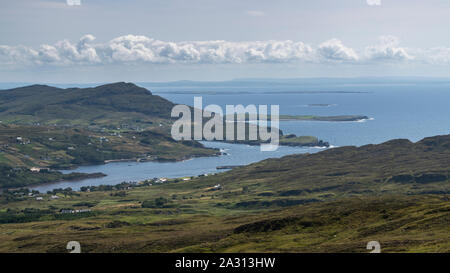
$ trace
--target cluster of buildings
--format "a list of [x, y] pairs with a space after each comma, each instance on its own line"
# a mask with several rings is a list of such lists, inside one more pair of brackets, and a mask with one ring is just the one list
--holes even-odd
[[19, 137], [16, 138], [16, 141], [22, 145], [30, 144], [31, 143], [29, 139], [25, 139], [19, 136]]
[[[50, 198], [51, 200], [55, 200], [60, 198], [60, 197], [56, 195], [52, 195]], [[36, 201], [43, 201], [43, 197], [39, 196], [35, 197]], [[30, 198], [31, 197], [34, 197], [32, 193], [29, 193]]]
[[48, 168], [43, 168], [33, 167], [29, 169], [31, 170], [29, 171], [34, 172], [49, 171], [51, 170]]
[[67, 209], [61, 209], [60, 212], [62, 214], [67, 214], [84, 213], [91, 212], [91, 209], [79, 209], [75, 210]]

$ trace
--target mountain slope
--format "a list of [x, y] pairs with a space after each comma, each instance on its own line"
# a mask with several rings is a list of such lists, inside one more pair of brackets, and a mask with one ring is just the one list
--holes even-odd
[[0, 119], [5, 123], [13, 123], [30, 124], [34, 123], [66, 125], [110, 125], [118, 126], [122, 124], [148, 126], [157, 121], [170, 118], [170, 112], [174, 104], [167, 100], [155, 95], [146, 89], [137, 86], [131, 83], [120, 82], [91, 88], [75, 88], [63, 89], [42, 85], [36, 85], [0, 91]]

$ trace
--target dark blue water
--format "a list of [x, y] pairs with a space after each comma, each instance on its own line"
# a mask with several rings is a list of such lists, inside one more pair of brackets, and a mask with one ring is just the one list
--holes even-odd
[[[293, 88], [286, 92], [279, 88], [277, 93], [272, 92], [260, 93], [256, 90], [245, 89], [244, 93], [234, 90], [229, 94], [224, 94], [222, 88], [216, 94], [211, 86], [201, 94], [194, 92], [182, 94], [161, 89], [153, 88], [152, 92], [177, 103], [193, 105], [194, 96], [202, 96], [204, 106], [210, 104], [219, 104], [225, 111], [225, 105], [249, 104], [280, 105], [280, 114], [299, 115], [319, 115], [323, 116], [342, 115], [366, 115], [372, 119], [362, 122], [323, 122], [301, 121], [281, 121], [280, 126], [284, 133], [294, 133], [298, 135], [312, 135], [329, 142], [334, 146], [375, 144], [396, 138], [404, 138], [416, 141], [428, 136], [444, 134], [450, 134], [450, 88], [444, 85], [431, 87], [421, 86], [391, 86], [348, 87], [349, 91], [363, 91], [359, 93], [292, 93]], [[122, 162], [103, 165], [81, 167], [76, 171], [85, 172], [102, 172], [109, 175], [103, 178], [73, 182], [64, 182], [34, 187], [40, 191], [46, 191], [54, 188], [69, 187], [77, 190], [82, 186], [106, 184], [116, 184], [125, 181], [137, 181], [155, 177], [182, 177], [217, 172], [216, 167], [227, 165], [243, 165], [269, 158], [282, 156], [295, 153], [316, 152], [321, 149], [311, 148], [281, 147], [275, 152], [261, 152], [258, 146], [238, 145], [219, 143], [205, 143], [210, 147], [223, 148], [229, 155], [211, 158], [198, 158], [182, 162], [170, 163], [158, 163], [154, 162], [138, 163]], [[328, 104], [331, 106], [308, 106], [311, 104]], [[345, 86], [340, 86], [338, 90], [345, 91]]]

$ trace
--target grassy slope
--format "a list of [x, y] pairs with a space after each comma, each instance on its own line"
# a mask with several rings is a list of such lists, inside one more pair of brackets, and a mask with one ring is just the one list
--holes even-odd
[[174, 104], [158, 96], [152, 95], [150, 91], [130, 83], [115, 83], [91, 88], [80, 89], [76, 88], [63, 89], [42, 85], [36, 85], [0, 91], [0, 119], [5, 123], [35, 124], [33, 123], [47, 124], [93, 126], [119, 126], [123, 125], [145, 127], [154, 126], [170, 118], [170, 112]]
[[[71, 167], [81, 164], [97, 164], [102, 163], [106, 160], [129, 159], [135, 159], [140, 158], [152, 160], [180, 160], [195, 156], [206, 156], [216, 154], [216, 150], [205, 148], [197, 142], [177, 142], [163, 133], [155, 131], [121, 131], [117, 132], [109, 131], [93, 131], [76, 128], [69, 128], [33, 126], [0, 125], [0, 146], [3, 163], [9, 163], [14, 166]], [[22, 140], [16, 140], [20, 136]]]
[[[26, 207], [51, 211], [30, 223], [13, 223], [0, 225], [0, 252], [52, 251], [65, 252], [65, 244], [72, 240], [80, 241], [84, 251], [105, 252], [250, 252], [254, 251], [275, 252], [368, 252], [365, 248], [368, 241], [375, 240], [380, 241], [384, 252], [450, 252], [450, 242], [448, 224], [450, 222], [448, 164], [450, 148], [450, 135], [426, 139], [416, 144], [403, 140], [392, 141], [379, 145], [370, 145], [359, 148], [345, 147], [310, 155], [298, 155], [264, 161], [221, 174], [161, 185], [146, 186], [125, 191], [127, 196], [112, 196], [110, 192], [92, 192], [56, 200], [37, 201], [28, 197], [21, 201], [5, 203], [0, 206], [0, 212], [5, 213], [8, 208], [18, 213]], [[78, 215], [79, 219], [66, 221], [54, 219], [59, 208], [74, 208], [81, 202], [92, 202], [94, 215]], [[154, 200], [159, 197], [168, 198], [169, 202], [160, 208], [141, 208], [143, 201]], [[217, 183], [223, 187], [219, 190], [214, 190]], [[436, 175], [447, 174], [445, 178]], [[412, 176], [397, 176], [405, 174]]]

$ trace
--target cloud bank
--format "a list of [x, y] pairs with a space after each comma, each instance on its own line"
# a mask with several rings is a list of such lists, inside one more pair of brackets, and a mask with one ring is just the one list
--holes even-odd
[[118, 37], [106, 43], [96, 43], [94, 35], [85, 35], [76, 43], [64, 40], [52, 45], [45, 44], [37, 48], [18, 46], [0, 45], [0, 64], [20, 66], [29, 65], [53, 65], [57, 66], [72, 65], [140, 64], [230, 64], [263, 63], [346, 63], [352, 64], [404, 62], [450, 63], [450, 48], [442, 47], [427, 49], [414, 49], [401, 47], [399, 39], [393, 36], [382, 36], [378, 44], [368, 46], [359, 50], [351, 48], [338, 39], [331, 39], [315, 46], [304, 43], [287, 40], [281, 41], [265, 41], [233, 42], [220, 40], [214, 41], [200, 41], [170, 42], [153, 39], [145, 36], [128, 35]]

